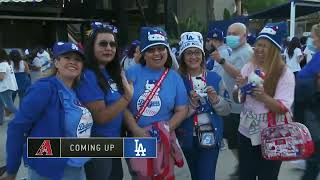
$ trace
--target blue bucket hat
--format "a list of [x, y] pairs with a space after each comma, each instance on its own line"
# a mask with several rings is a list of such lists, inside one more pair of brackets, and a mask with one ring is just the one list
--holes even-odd
[[74, 52], [79, 54], [82, 57], [83, 61], [85, 57], [83, 52], [76, 44], [69, 42], [58, 42], [54, 44], [53, 49], [53, 57], [56, 58], [61, 55], [69, 52]]
[[256, 40], [263, 38], [268, 40], [275, 45], [281, 50], [282, 50], [282, 42], [283, 38], [286, 33], [286, 29], [284, 29], [284, 27], [278, 24], [276, 24], [270, 23], [265, 26], [259, 34]]
[[140, 31], [140, 45], [141, 53], [143, 53], [147, 48], [158, 45], [163, 45], [170, 49], [166, 32], [161, 28], [157, 27], [142, 27]]
[[224, 35], [223, 31], [217, 28], [216, 28], [209, 30], [207, 34], [207, 39], [213, 39], [223, 41], [224, 39]]

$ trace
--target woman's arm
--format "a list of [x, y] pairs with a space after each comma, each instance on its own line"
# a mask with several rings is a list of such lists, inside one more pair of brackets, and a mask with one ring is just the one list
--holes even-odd
[[172, 117], [169, 121], [169, 126], [170, 132], [174, 131], [180, 124], [184, 119], [186, 119], [188, 112], [188, 106], [186, 105], [181, 105], [183, 106], [179, 106], [175, 107], [173, 116]]
[[127, 98], [121, 97], [118, 101], [110, 105], [106, 105], [104, 101], [105, 100], [93, 101], [95, 102], [86, 103], [85, 105], [89, 110], [92, 114], [93, 118], [96, 123], [102, 124], [108, 122], [109, 122], [126, 108], [129, 102], [129, 101], [125, 99]]
[[4, 80], [5, 77], [5, 73], [4, 72], [0, 72], [0, 81]]
[[218, 115], [222, 116], [226, 116], [226, 115], [230, 114], [231, 110], [231, 104], [228, 93], [226, 89], [223, 81], [221, 79], [219, 86], [219, 93], [217, 102], [211, 102], [212, 106], [212, 107]]
[[139, 126], [136, 121], [131, 112], [127, 109], [124, 112], [124, 122], [127, 128], [131, 133], [132, 131], [133, 136], [136, 137], [143, 137], [147, 136], [147, 131]]
[[24, 60], [23, 62], [25, 67], [24, 71], [29, 74], [30, 72], [29, 66], [28, 63], [27, 64]]

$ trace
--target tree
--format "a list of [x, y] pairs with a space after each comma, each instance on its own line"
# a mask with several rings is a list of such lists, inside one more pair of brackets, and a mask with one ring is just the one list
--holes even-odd
[[244, 7], [248, 12], [249, 13], [251, 13], [259, 11], [275, 5], [280, 4], [286, 2], [288, 2], [288, 0], [242, 0], [242, 3]]
[[236, 14], [237, 16], [241, 16], [242, 14], [242, 6], [241, 8], [242, 4], [242, 1], [240, 0], [235, 0], [236, 10]]

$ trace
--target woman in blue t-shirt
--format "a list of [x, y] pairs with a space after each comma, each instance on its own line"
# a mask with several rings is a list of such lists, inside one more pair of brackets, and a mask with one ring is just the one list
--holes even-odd
[[[98, 22], [95, 22], [91, 24], [93, 29], [89, 37], [85, 49], [85, 53], [87, 57], [87, 61], [85, 65], [85, 69], [79, 86], [77, 89], [77, 94], [81, 102], [89, 109], [93, 116], [94, 122], [92, 132], [92, 136], [97, 137], [119, 137], [120, 134], [123, 116], [123, 112], [131, 99], [133, 91], [132, 85], [129, 85], [124, 75], [121, 71], [116, 38], [114, 32], [116, 32], [116, 27]], [[112, 179], [122, 179], [123, 174], [122, 170], [121, 159], [97, 158], [90, 161], [85, 165], [86, 175], [88, 180], [104, 180], [109, 178]]]
[[[186, 116], [187, 112], [188, 97], [182, 80], [178, 73], [171, 69], [172, 63], [172, 58], [169, 52], [169, 46], [165, 32], [160, 28], [142, 27], [140, 33], [140, 44], [142, 56], [140, 63], [128, 69], [127, 76], [129, 81], [133, 82], [134, 88], [134, 93], [129, 106], [130, 111], [125, 114], [126, 125], [130, 132], [136, 137], [155, 136], [146, 129], [154, 124], [155, 131], [159, 131], [158, 126], [159, 124], [168, 123], [166, 126], [168, 131], [172, 134]], [[165, 179], [169, 177], [173, 178], [173, 164], [168, 164], [170, 171], [165, 175]], [[134, 118], [138, 113], [141, 108], [144, 110], [140, 112], [141, 118]], [[147, 98], [152, 100], [143, 108], [142, 108]], [[164, 163], [172, 162], [170, 154], [164, 155], [170, 159]], [[164, 78], [161, 84], [157, 86], [160, 77]], [[154, 92], [154, 97], [149, 96], [150, 93], [154, 88]], [[139, 177], [144, 178], [143, 175], [138, 173]], [[165, 139], [160, 138], [161, 144]], [[161, 178], [162, 174], [157, 175]], [[164, 72], [168, 72], [166, 76]], [[155, 87], [159, 87], [156, 91]], [[144, 169], [148, 167], [140, 167]]]
[[176, 130], [179, 141], [187, 161], [191, 174], [193, 180], [210, 180], [215, 179], [215, 173], [219, 150], [220, 145], [222, 140], [223, 124], [221, 116], [225, 116], [230, 113], [231, 107], [229, 96], [222, 79], [216, 72], [207, 71], [205, 67], [205, 59], [203, 47], [203, 40], [202, 35], [198, 32], [186, 32], [181, 35], [180, 48], [180, 55], [181, 59], [180, 68], [180, 72], [185, 84], [190, 100], [188, 117]]
[[93, 122], [91, 114], [88, 109], [82, 106], [75, 94], [74, 89], [78, 83], [78, 79], [82, 71], [84, 58], [83, 52], [73, 43], [67, 43], [59, 42], [53, 47], [53, 51], [55, 62], [55, 70], [54, 75], [38, 81], [28, 89], [19, 109], [14, 118], [8, 125], [7, 138], [7, 179], [14, 179], [20, 166], [22, 156], [24, 155], [29, 168], [29, 175], [28, 179], [37, 180], [53, 179], [58, 180], [85, 180], [84, 164], [90, 159], [86, 158], [26, 158], [26, 138], [29, 137], [90, 137]]

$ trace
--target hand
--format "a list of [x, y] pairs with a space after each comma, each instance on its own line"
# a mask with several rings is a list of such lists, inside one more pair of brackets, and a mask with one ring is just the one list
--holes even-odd
[[211, 103], [216, 104], [218, 102], [219, 98], [218, 94], [217, 93], [212, 86], [207, 86], [207, 92], [209, 100]]
[[260, 85], [258, 86], [254, 88], [253, 87], [252, 93], [252, 97], [257, 100], [260, 101], [266, 100], [265, 99], [267, 94], [264, 92], [264, 89], [262, 85]]
[[142, 128], [137, 125], [132, 131], [134, 137], [148, 137], [149, 134], [147, 130]]
[[123, 70], [121, 73], [122, 82], [124, 90], [124, 95], [123, 95], [126, 100], [129, 101], [130, 101], [133, 95], [133, 91], [134, 91], [132, 82], [129, 83], [127, 80], [127, 77], [126, 79], [125, 74]]
[[235, 81], [237, 86], [240, 88], [244, 86], [248, 83], [248, 78], [247, 77], [245, 78], [242, 76], [240, 75], [236, 77]]
[[200, 96], [193, 90], [191, 91], [190, 92], [190, 102], [192, 106], [198, 107], [199, 106]]
[[217, 62], [220, 63], [221, 59], [221, 58], [220, 54], [217, 50], [215, 51], [214, 52], [210, 54], [211, 58]]

